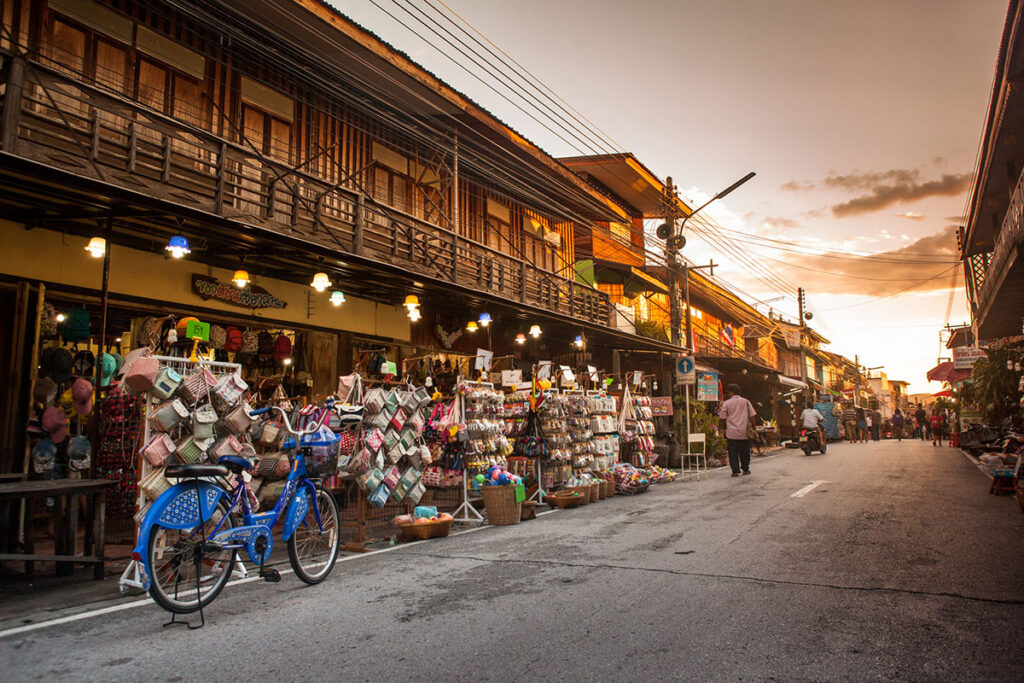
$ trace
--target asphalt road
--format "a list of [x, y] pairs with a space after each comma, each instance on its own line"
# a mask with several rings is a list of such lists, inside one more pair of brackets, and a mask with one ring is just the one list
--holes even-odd
[[658, 486], [640, 497], [618, 497], [511, 527], [497, 527], [342, 562], [325, 584], [308, 588], [288, 573], [281, 583], [230, 586], [208, 611], [206, 629], [161, 628], [166, 616], [153, 604], [0, 639], [0, 670], [4, 680], [333, 680], [873, 680], [1022, 680], [1024, 671], [1024, 517], [1012, 498], [989, 496], [987, 479], [955, 449], [934, 447], [928, 442], [881, 443], [831, 446], [826, 456], [806, 457], [795, 451], [754, 462], [752, 476], [733, 478], [718, 470], [709, 479]]

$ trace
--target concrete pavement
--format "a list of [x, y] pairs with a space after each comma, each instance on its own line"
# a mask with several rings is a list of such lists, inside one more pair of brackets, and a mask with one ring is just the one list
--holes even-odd
[[279, 584], [250, 583], [229, 587], [207, 612], [208, 626], [200, 631], [161, 627], [167, 616], [151, 604], [24, 633], [0, 634], [0, 656], [5, 680], [61, 679], [70, 680], [197, 680], [230, 675], [295, 680], [326, 676], [348, 680], [612, 679], [785, 680], [1019, 680], [1024, 657], [1017, 645], [1024, 634], [1024, 517], [1011, 498], [987, 495], [988, 480], [958, 450], [909, 441], [831, 445], [826, 456], [789, 452], [753, 463], [751, 477], [732, 478], [720, 470], [706, 480], [658, 486], [638, 498], [620, 497], [510, 527], [496, 527], [340, 563], [326, 584], [307, 588], [290, 574]]

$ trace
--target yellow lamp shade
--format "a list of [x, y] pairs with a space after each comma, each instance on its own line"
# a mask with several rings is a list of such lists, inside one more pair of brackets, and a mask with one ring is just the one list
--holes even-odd
[[238, 288], [243, 289], [249, 284], [250, 280], [249, 273], [245, 270], [240, 269], [236, 270], [232, 278], [232, 281]]
[[322, 271], [315, 274], [310, 286], [319, 292], [323, 292], [332, 285], [332, 283], [328, 275]]

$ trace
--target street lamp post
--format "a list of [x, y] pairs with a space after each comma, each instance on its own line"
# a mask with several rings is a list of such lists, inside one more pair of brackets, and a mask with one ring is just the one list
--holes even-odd
[[[683, 217], [677, 232], [675, 221], [679, 212], [676, 202], [676, 194], [671, 178], [667, 178], [665, 191], [666, 197], [666, 224], [668, 228], [665, 238], [667, 242], [667, 261], [670, 271], [670, 311], [671, 337], [673, 344], [679, 345], [679, 328], [680, 318], [678, 288], [678, 271], [680, 267], [678, 260], [678, 252], [685, 244], [685, 239], [682, 234], [687, 221], [714, 201], [723, 198], [755, 176], [756, 172], [751, 172], [746, 175], [712, 197], [699, 207]], [[684, 263], [682, 267], [685, 285], [686, 303], [685, 315], [686, 325], [686, 348], [692, 348], [692, 326], [690, 310], [688, 272], [692, 269], [708, 268], [713, 275], [714, 263], [704, 266], [691, 266]]]

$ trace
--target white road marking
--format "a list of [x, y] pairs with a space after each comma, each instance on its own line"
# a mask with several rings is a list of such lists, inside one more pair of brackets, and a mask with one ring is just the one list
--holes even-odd
[[[147, 597], [142, 599], [91, 610], [75, 614], [36, 623], [28, 624], [0, 631], [0, 638], [12, 636], [41, 629], [74, 622], [90, 618], [146, 605], [156, 605]], [[364, 553], [356, 553], [336, 558], [339, 563], [410, 547], [426, 542], [424, 539], [400, 544]], [[261, 579], [257, 574], [246, 578], [229, 581], [225, 588], [250, 583]], [[475, 532], [490, 527], [490, 525], [481, 525], [476, 527], [455, 532], [450, 535], [454, 536]], [[293, 573], [294, 569], [280, 569], [280, 575]], [[538, 513], [538, 516], [551, 513], [556, 510], [550, 510], [545, 512]]]
[[819, 480], [807, 485], [790, 495], [791, 498], [799, 498], [804, 497], [808, 493], [820, 485], [823, 484], [832, 483], [824, 480]]

